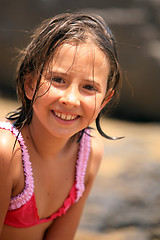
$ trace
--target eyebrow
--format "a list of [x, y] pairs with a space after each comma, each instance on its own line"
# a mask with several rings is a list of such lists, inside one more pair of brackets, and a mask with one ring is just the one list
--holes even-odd
[[102, 86], [97, 82], [93, 79], [93, 80], [84, 79], [85, 82], [89, 84], [91, 84], [91, 83], [99, 88], [102, 88]]
[[[68, 76], [67, 72], [59, 71], [50, 71], [46, 74], [51, 74], [51, 77], [53, 75], [57, 75]], [[97, 82], [96, 82], [94, 78], [92, 79], [83, 79], [84, 81], [89, 83], [93, 83], [98, 86], [101, 87], [101, 85]]]

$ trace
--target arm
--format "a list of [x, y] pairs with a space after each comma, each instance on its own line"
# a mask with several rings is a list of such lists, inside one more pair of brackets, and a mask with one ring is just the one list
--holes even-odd
[[13, 172], [12, 155], [12, 148], [10, 147], [14, 141], [12, 135], [6, 131], [4, 130], [0, 130], [0, 237], [2, 230], [4, 221], [9, 204], [12, 190], [13, 182]]
[[91, 151], [87, 168], [87, 170], [85, 178], [85, 190], [82, 197], [81, 197], [77, 203], [73, 204], [66, 214], [55, 220], [49, 228], [46, 234], [44, 239], [47, 240], [52, 240], [54, 239], [59, 240], [63, 239], [67, 240], [71, 240], [73, 239], [81, 217], [83, 210], [85, 204], [91, 189], [98, 170], [102, 158], [103, 150], [103, 146], [102, 142], [98, 139], [96, 138], [92, 138]]

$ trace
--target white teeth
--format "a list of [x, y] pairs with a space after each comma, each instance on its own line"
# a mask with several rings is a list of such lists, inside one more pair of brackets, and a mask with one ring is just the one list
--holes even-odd
[[65, 117], [67, 118], [65, 119], [70, 120], [71, 118], [71, 116], [69, 115]]
[[69, 120], [67, 121], [72, 120], [76, 118], [76, 116], [69, 115], [58, 113], [60, 112], [55, 112], [54, 111], [55, 115], [64, 120]]
[[66, 115], [65, 114], [61, 114], [61, 116], [59, 116], [63, 119], [66, 119]]
[[60, 113], [54, 113], [59, 117], [61, 117]]

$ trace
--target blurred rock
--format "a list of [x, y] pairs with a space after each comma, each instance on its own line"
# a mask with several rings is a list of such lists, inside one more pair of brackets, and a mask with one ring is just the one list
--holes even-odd
[[159, 79], [160, 71], [160, 0], [132, 0], [128, 1], [108, 0], [77, 1], [71, 0], [66, 1], [64, 0], [31, 0], [15, 1], [7, 0], [1, 2], [0, 15], [0, 50], [1, 54], [0, 59], [0, 96], [11, 96], [15, 95], [14, 87], [13, 83], [16, 65], [15, 58], [17, 54], [15, 48], [21, 49], [26, 45], [29, 40], [30, 31], [44, 19], [67, 10], [80, 10], [100, 14], [112, 28], [117, 38], [120, 60], [123, 72], [123, 85], [120, 103], [113, 116], [125, 119], [138, 120], [146, 120], [160, 121], [160, 99], [159, 95], [160, 83]]
[[148, 233], [146, 231], [142, 230], [132, 227], [130, 228], [118, 230], [115, 230], [115, 231], [102, 234], [103, 233], [98, 233], [82, 232], [78, 232], [75, 238], [75, 240], [150, 240]]

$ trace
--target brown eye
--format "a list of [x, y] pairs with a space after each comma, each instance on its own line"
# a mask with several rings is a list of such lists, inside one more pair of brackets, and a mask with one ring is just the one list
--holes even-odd
[[64, 79], [62, 77], [58, 76], [53, 76], [55, 77], [51, 77], [51, 81], [54, 82], [62, 84], [65, 83]]
[[97, 91], [95, 87], [91, 85], [85, 85], [84, 88], [89, 91]]

